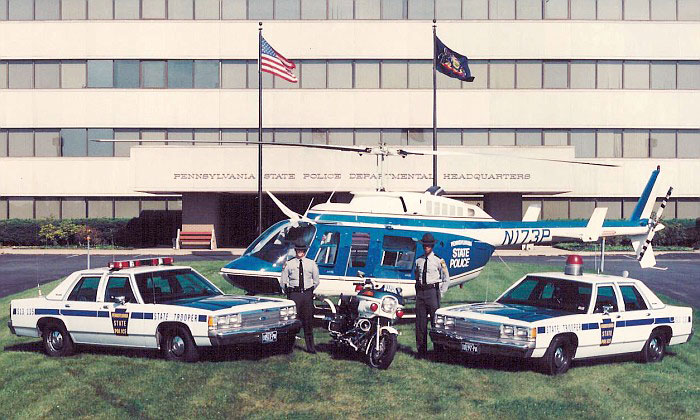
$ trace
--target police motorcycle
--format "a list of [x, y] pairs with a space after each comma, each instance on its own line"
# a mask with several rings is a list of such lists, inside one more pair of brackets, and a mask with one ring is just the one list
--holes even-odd
[[[370, 367], [381, 369], [387, 369], [392, 362], [398, 347], [398, 338], [399, 332], [392, 326], [396, 319], [403, 317], [404, 313], [403, 307], [404, 303], [400, 288], [396, 288], [389, 285], [378, 286], [370, 279], [366, 279], [364, 283], [356, 283], [357, 294], [353, 296], [341, 295], [336, 307], [330, 299], [323, 300], [329, 305], [331, 314], [326, 316], [323, 320], [328, 322], [327, 328], [331, 336], [334, 354], [338, 354], [350, 350], [362, 354]], [[358, 272], [359, 277], [364, 279], [364, 273]]]

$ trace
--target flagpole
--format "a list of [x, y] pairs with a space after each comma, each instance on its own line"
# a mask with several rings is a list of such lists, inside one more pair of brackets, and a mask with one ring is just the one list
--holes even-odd
[[[437, 20], [433, 19], [433, 151], [437, 151], [437, 127], [436, 104], [436, 56], [435, 52], [436, 38], [436, 21]], [[438, 185], [437, 162], [437, 155], [433, 155], [433, 185], [436, 186]]]
[[263, 172], [262, 167], [263, 163], [262, 156], [262, 115], [263, 109], [262, 100], [262, 81], [261, 58], [262, 32], [262, 22], [259, 22], [258, 67], [259, 75], [258, 79], [259, 89], [259, 118], [258, 141], [258, 236], [262, 234], [262, 207], [263, 203], [262, 196], [262, 184]]

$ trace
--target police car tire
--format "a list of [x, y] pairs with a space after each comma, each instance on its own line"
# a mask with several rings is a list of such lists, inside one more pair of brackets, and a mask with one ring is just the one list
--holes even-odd
[[573, 351], [572, 346], [567, 338], [562, 336], [558, 336], [553, 339], [542, 360], [542, 368], [545, 373], [553, 376], [563, 374], [570, 368], [572, 361], [572, 355]]
[[664, 334], [659, 331], [653, 331], [645, 344], [640, 354], [642, 363], [655, 363], [663, 360], [665, 353], [666, 340]]
[[42, 330], [42, 339], [45, 353], [51, 357], [63, 357], [72, 355], [74, 352], [75, 346], [70, 336], [65, 327], [61, 322], [56, 321], [52, 321], [47, 323]]
[[[196, 345], [189, 331], [183, 327], [174, 327], [167, 330], [164, 335], [161, 347], [165, 360], [188, 362], [196, 362], [199, 358], [199, 353]], [[177, 352], [173, 350], [174, 340], [182, 346], [182, 352]]]

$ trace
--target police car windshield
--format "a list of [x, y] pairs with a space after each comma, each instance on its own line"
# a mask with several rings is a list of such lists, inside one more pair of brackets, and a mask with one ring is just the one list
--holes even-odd
[[138, 289], [145, 303], [159, 303], [177, 299], [201, 297], [213, 296], [222, 294], [215, 286], [192, 270], [186, 269], [180, 269], [178, 270], [158, 271], [154, 272], [137, 274], [135, 277]]
[[519, 304], [558, 310], [574, 313], [586, 313], [591, 299], [592, 287], [590, 284], [553, 278], [528, 276], [497, 300], [498, 303], [507, 304]]
[[294, 257], [294, 242], [300, 239], [308, 246], [312, 241], [316, 233], [316, 229], [314, 225], [307, 223], [301, 222], [298, 227], [292, 227], [291, 222], [285, 221], [277, 224], [268, 230], [252, 245], [246, 251], [246, 255], [250, 255], [268, 262], [282, 264], [290, 258]]

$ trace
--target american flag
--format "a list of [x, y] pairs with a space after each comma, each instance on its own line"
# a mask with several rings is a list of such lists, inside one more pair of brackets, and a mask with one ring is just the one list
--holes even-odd
[[296, 68], [295, 64], [281, 55], [270, 46], [265, 39], [261, 37], [261, 46], [260, 44], [261, 52], [261, 71], [263, 71], [280, 77], [289, 82], [295, 83], [299, 82], [297, 78], [292, 72], [292, 69]]

